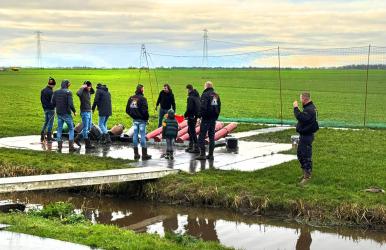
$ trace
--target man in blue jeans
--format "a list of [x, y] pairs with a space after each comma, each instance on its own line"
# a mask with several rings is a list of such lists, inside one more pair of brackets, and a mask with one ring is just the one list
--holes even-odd
[[91, 94], [94, 94], [95, 92], [90, 81], [85, 81], [81, 88], [77, 91], [77, 96], [79, 97], [80, 101], [80, 108], [83, 128], [81, 133], [79, 133], [75, 139], [75, 143], [80, 147], [80, 140], [84, 139], [85, 143], [85, 148], [88, 149], [94, 149], [95, 147], [91, 145], [91, 143], [88, 135], [92, 125], [92, 115], [91, 98]]
[[63, 80], [61, 84], [61, 89], [55, 91], [52, 98], [52, 104], [56, 110], [58, 122], [57, 137], [58, 147], [58, 151], [61, 152], [63, 143], [62, 138], [62, 131], [64, 122], [66, 123], [69, 129], [69, 152], [73, 152], [76, 151], [74, 144], [74, 126], [72, 117], [71, 112], [76, 116], [76, 112], [75, 108], [73, 104], [72, 92], [68, 89], [71, 84], [69, 80]]
[[54, 121], [55, 109], [51, 102], [53, 94], [53, 88], [55, 87], [56, 83], [54, 79], [54, 78], [49, 77], [48, 83], [46, 87], [42, 90], [41, 89], [41, 93], [40, 97], [43, 110], [44, 110], [45, 118], [44, 124], [41, 131], [41, 137], [40, 141], [43, 142], [45, 139], [46, 134], [47, 136], [47, 142], [50, 143], [52, 142], [52, 130]]
[[107, 122], [112, 113], [111, 95], [106, 85], [103, 85], [100, 83], [97, 84], [96, 92], [94, 100], [92, 107], [92, 111], [94, 112], [96, 107], [98, 108], [99, 118], [99, 126], [102, 132], [102, 137], [100, 141], [103, 144], [111, 143], [111, 139], [107, 128]]
[[147, 155], [146, 136], [146, 127], [149, 117], [147, 100], [144, 96], [144, 85], [139, 84], [136, 89], [135, 94], [129, 98], [127, 104], [126, 108], [126, 112], [133, 120], [134, 133], [133, 137], [134, 155], [134, 160], [138, 160], [140, 157], [138, 150], [138, 134], [140, 134], [141, 139], [140, 143], [142, 148], [142, 160], [147, 160], [151, 159], [151, 155]]

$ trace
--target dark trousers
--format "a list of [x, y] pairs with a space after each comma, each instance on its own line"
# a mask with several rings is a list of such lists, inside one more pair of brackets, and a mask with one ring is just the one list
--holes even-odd
[[197, 144], [197, 140], [196, 129], [197, 118], [188, 118], [187, 122], [188, 126], [189, 142], [190, 145]]
[[205, 140], [206, 134], [208, 134], [209, 140], [209, 147], [213, 147], [213, 149], [215, 144], [214, 140], [215, 130], [216, 120], [202, 120], [200, 126], [200, 131], [198, 141], [199, 146], [202, 151], [205, 151]]
[[303, 169], [309, 174], [311, 174], [312, 170], [312, 143], [314, 139], [314, 135], [313, 134], [311, 135], [300, 135], [298, 147], [297, 152], [297, 156], [302, 168]]
[[175, 138], [166, 138], [166, 145], [167, 147], [166, 152], [173, 152], [174, 150], [173, 151], [174, 147], [174, 144]]

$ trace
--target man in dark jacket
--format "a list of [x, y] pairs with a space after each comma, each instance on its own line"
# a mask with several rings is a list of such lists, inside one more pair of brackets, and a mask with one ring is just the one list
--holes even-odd
[[[201, 118], [200, 131], [198, 141], [199, 146], [200, 150], [200, 155], [195, 159], [199, 160], [203, 160], [207, 159], [212, 160], [214, 159], [213, 155], [215, 143], [214, 139], [215, 131], [216, 120], [218, 119], [221, 109], [221, 103], [219, 95], [214, 91], [212, 82], [209, 81], [205, 83], [205, 89], [201, 96], [201, 101], [200, 110]], [[205, 139], [207, 132], [209, 139], [209, 147], [208, 154], [209, 155], [205, 156]]]
[[133, 137], [134, 157], [135, 160], [138, 160], [140, 157], [138, 150], [138, 135], [139, 133], [141, 138], [142, 156], [142, 160], [147, 160], [151, 159], [151, 155], [147, 155], [146, 136], [146, 127], [149, 117], [147, 100], [144, 96], [144, 85], [139, 84], [136, 89], [135, 94], [129, 98], [127, 104], [126, 108], [126, 112], [133, 120], [134, 133]]
[[99, 126], [102, 132], [102, 136], [101, 143], [105, 144], [106, 143], [111, 143], [111, 139], [107, 129], [107, 121], [112, 114], [111, 94], [106, 86], [99, 83], [98, 82], [96, 92], [94, 100], [92, 107], [92, 111], [94, 112], [96, 107], [98, 108], [99, 116]]
[[72, 117], [71, 112], [76, 116], [76, 112], [75, 108], [73, 104], [72, 92], [68, 89], [71, 84], [69, 80], [63, 80], [61, 84], [61, 89], [55, 91], [52, 97], [52, 104], [56, 109], [57, 116], [58, 122], [57, 134], [58, 150], [61, 151], [62, 149], [62, 131], [64, 122], [66, 123], [69, 129], [69, 151], [72, 152], [77, 151], [74, 147], [74, 126]]
[[299, 142], [297, 152], [297, 156], [300, 163], [303, 171], [303, 175], [300, 184], [303, 185], [307, 183], [310, 180], [312, 172], [312, 143], [314, 139], [314, 134], [319, 128], [317, 120], [317, 110], [315, 106], [311, 100], [310, 93], [305, 92], [300, 95], [300, 97], [303, 107], [303, 111], [299, 111], [298, 102], [294, 101], [293, 105], [294, 109], [294, 114], [298, 122], [296, 127], [296, 131], [300, 134]]
[[78, 134], [76, 138], [75, 137], [75, 142], [80, 148], [80, 141], [83, 139], [85, 142], [85, 148], [88, 149], [92, 149], [96, 147], [92, 146], [90, 140], [88, 136], [89, 130], [91, 129], [92, 123], [92, 115], [91, 98], [91, 94], [94, 94], [95, 92], [90, 81], [85, 81], [81, 88], [77, 91], [77, 96], [79, 97], [80, 101], [80, 109], [82, 121], [82, 132]]
[[197, 119], [199, 118], [200, 110], [200, 97], [198, 92], [193, 87], [190, 83], [186, 87], [188, 92], [187, 105], [186, 111], [184, 115], [184, 116], [187, 120], [188, 126], [189, 141], [189, 145], [187, 149], [184, 151], [191, 153], [199, 153], [199, 148], [197, 144], [197, 140], [196, 129]]
[[48, 84], [42, 91], [41, 89], [41, 94], [40, 96], [42, 107], [44, 111], [45, 117], [45, 121], [41, 131], [41, 142], [43, 142], [45, 138], [46, 132], [47, 130], [47, 142], [50, 143], [52, 142], [52, 131], [54, 120], [55, 112], [55, 108], [52, 104], [53, 88], [55, 87], [56, 83], [56, 82], [53, 78], [49, 77]]
[[158, 105], [160, 105], [158, 127], [160, 127], [162, 126], [162, 122], [165, 114], [167, 114], [168, 110], [171, 109], [173, 109], [175, 113], [176, 111], [176, 107], [174, 95], [169, 85], [170, 84], [165, 84], [162, 91], [159, 94], [157, 101], [155, 110], [156, 109], [157, 111]]

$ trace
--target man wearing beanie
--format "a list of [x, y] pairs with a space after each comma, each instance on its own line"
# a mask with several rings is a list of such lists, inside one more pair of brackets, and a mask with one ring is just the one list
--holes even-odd
[[[45, 115], [45, 119], [41, 132], [41, 137], [40, 141], [43, 142], [45, 139], [45, 135], [47, 135], [47, 140], [48, 144], [52, 142], [52, 130], [54, 121], [55, 109], [55, 108], [51, 102], [51, 101], [53, 94], [53, 89], [56, 84], [56, 83], [54, 79], [55, 78], [49, 77], [48, 83], [46, 87], [45, 88], [41, 90], [41, 94], [40, 97], [43, 110]], [[47, 130], [47, 134], [46, 133]]]
[[133, 120], [134, 133], [133, 137], [134, 155], [134, 160], [138, 160], [140, 157], [138, 150], [138, 135], [140, 134], [141, 139], [142, 155], [142, 160], [147, 160], [151, 159], [151, 155], [147, 155], [146, 138], [146, 127], [149, 117], [147, 100], [144, 96], [144, 85], [139, 84], [136, 89], [135, 94], [129, 98], [127, 104], [126, 108], [126, 112]]
[[107, 122], [112, 113], [111, 95], [106, 85], [102, 85], [101, 83], [98, 83], [96, 88], [96, 90], [97, 88], [92, 108], [93, 113], [96, 107], [98, 108], [99, 118], [99, 126], [102, 132], [103, 133], [102, 138], [100, 141], [102, 144], [111, 143], [111, 139], [107, 129]]
[[61, 152], [63, 143], [62, 138], [62, 131], [64, 122], [66, 123], [69, 129], [69, 151], [72, 152], [77, 151], [74, 147], [74, 128], [73, 119], [71, 115], [71, 111], [76, 117], [76, 112], [75, 108], [73, 104], [72, 92], [68, 89], [71, 84], [69, 80], [63, 80], [61, 84], [61, 89], [55, 91], [52, 98], [52, 105], [55, 107], [57, 115], [58, 123], [57, 133], [58, 151]]
[[92, 122], [92, 115], [91, 98], [91, 94], [94, 94], [95, 92], [90, 81], [85, 81], [83, 85], [81, 87], [77, 92], [77, 96], [79, 97], [80, 101], [80, 109], [82, 121], [82, 132], [78, 134], [76, 138], [75, 137], [75, 142], [80, 148], [80, 141], [83, 139], [85, 142], [85, 148], [88, 149], [94, 149], [95, 147], [91, 145], [90, 139], [89, 139], [88, 135], [90, 128], [91, 130]]

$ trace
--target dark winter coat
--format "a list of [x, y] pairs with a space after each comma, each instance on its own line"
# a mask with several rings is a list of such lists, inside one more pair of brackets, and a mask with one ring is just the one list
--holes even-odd
[[221, 111], [221, 103], [219, 95], [215, 92], [213, 88], [208, 88], [203, 91], [200, 101], [201, 99], [200, 113], [202, 120], [217, 120]]
[[298, 121], [296, 128], [296, 130], [299, 134], [304, 135], [310, 135], [316, 132], [319, 128], [319, 126], [317, 120], [317, 110], [313, 102], [310, 102], [303, 106], [303, 111], [301, 112], [298, 107], [294, 108], [294, 114], [296, 118]]
[[41, 95], [40, 97], [42, 106], [44, 110], [54, 110], [55, 108], [51, 102], [53, 94], [53, 89], [50, 87], [48, 86], [41, 90]]
[[184, 115], [185, 118], [195, 118], [199, 116], [200, 114], [200, 97], [198, 92], [194, 89], [193, 91], [189, 92], [187, 100], [187, 106], [186, 111]]
[[126, 113], [135, 120], [142, 120], [146, 121], [149, 119], [148, 106], [147, 100], [143, 95], [143, 93], [137, 92], [136, 93], [136, 94], [130, 97], [128, 100], [126, 108]]
[[56, 109], [56, 113], [59, 115], [64, 115], [68, 114], [71, 115], [71, 110], [74, 114], [76, 111], [73, 102], [72, 93], [68, 88], [68, 83], [70, 83], [66, 80], [64, 80], [61, 85], [61, 89], [55, 91], [52, 98], [52, 104]]
[[169, 115], [169, 113], [166, 119], [165, 118], [162, 124], [162, 137], [165, 138], [169, 138], [174, 139], [177, 137], [178, 131], [178, 123], [175, 118], [174, 113], [173, 115]]
[[167, 109], [168, 110], [172, 108], [175, 112], [176, 111], [176, 107], [174, 95], [170, 90], [167, 94], [163, 89], [159, 94], [159, 96], [157, 100], [156, 106], [161, 105], [159, 106], [163, 109]]
[[85, 87], [81, 87], [77, 92], [77, 96], [79, 97], [80, 101], [80, 111], [83, 112], [90, 112], [92, 111], [91, 102], [91, 94], [93, 94], [95, 93], [94, 89], [90, 88], [92, 89], [89, 91]]
[[106, 86], [102, 85], [101, 86], [97, 86], [97, 88], [94, 100], [92, 107], [93, 112], [97, 106], [98, 109], [99, 115], [100, 116], [111, 116], [112, 114], [112, 110], [111, 95]]

